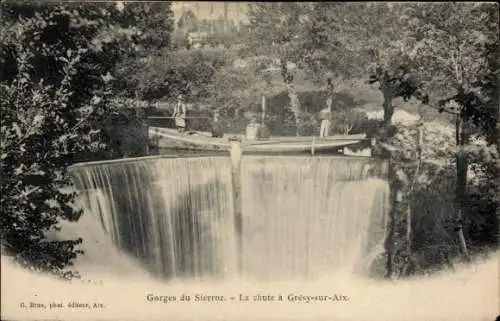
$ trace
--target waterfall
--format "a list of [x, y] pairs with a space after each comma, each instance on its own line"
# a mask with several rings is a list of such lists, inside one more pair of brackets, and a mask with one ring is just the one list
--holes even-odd
[[388, 193], [388, 183], [378, 178], [370, 178], [370, 159], [337, 157], [306, 157], [246, 156], [242, 160], [243, 220], [243, 268], [245, 274], [256, 276], [261, 279], [291, 278], [316, 278], [342, 268], [353, 269], [368, 268], [363, 259], [371, 256], [379, 250], [385, 237], [385, 230]]
[[388, 189], [387, 182], [380, 178], [384, 173], [384, 167], [372, 159], [349, 157], [325, 157], [253, 156], [243, 155], [240, 168], [241, 208], [235, 205], [233, 190], [232, 159], [226, 156], [176, 158], [172, 157], [149, 157], [126, 160], [80, 164], [72, 168], [75, 185], [80, 192], [85, 215], [94, 215], [117, 248], [135, 258], [148, 270], [159, 278], [194, 279], [243, 277], [264, 280], [283, 278], [314, 278], [339, 269], [348, 269], [352, 272], [365, 271], [373, 257], [380, 251], [385, 235]]
[[234, 266], [235, 248], [234, 218], [232, 205], [231, 174], [227, 169], [231, 167], [230, 159], [222, 157], [190, 157], [188, 158], [155, 158], [137, 159], [124, 162], [106, 162], [87, 165], [78, 165], [73, 168], [73, 175], [76, 186], [82, 193], [85, 215], [91, 214], [97, 216], [106, 232], [110, 234], [113, 242], [119, 249], [137, 258], [156, 276], [179, 278], [185, 277], [194, 278], [231, 275]]

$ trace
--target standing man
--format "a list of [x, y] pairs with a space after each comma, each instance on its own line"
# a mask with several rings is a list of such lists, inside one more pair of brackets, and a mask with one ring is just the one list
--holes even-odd
[[175, 124], [177, 128], [178, 132], [180, 132], [181, 133], [185, 131], [186, 125], [186, 115], [187, 109], [186, 105], [184, 101], [184, 97], [181, 93], [178, 97], [178, 101], [174, 109], [174, 112], [172, 116], [175, 120]]
[[327, 96], [326, 107], [320, 111], [320, 118], [321, 122], [320, 129], [320, 137], [327, 137], [329, 134], [329, 132], [331, 124], [332, 117], [332, 113], [331, 109], [333, 101], [333, 86], [332, 79], [328, 77], [327, 82]]

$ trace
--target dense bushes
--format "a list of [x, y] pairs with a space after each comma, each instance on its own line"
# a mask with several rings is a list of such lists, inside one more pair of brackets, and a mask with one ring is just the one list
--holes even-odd
[[[420, 146], [422, 158], [420, 164], [417, 157], [417, 126], [398, 126], [397, 131], [389, 142], [400, 150], [393, 154], [394, 170], [402, 178], [399, 189], [402, 197], [396, 202], [394, 217], [395, 234], [393, 240], [395, 263], [403, 277], [409, 273], [424, 273], [451, 266], [459, 254], [459, 241], [456, 234], [456, 203], [455, 199], [456, 177], [456, 166], [454, 156], [457, 150], [453, 128], [435, 123], [425, 123], [423, 127], [423, 139]], [[472, 254], [496, 245], [497, 240], [499, 221], [493, 204], [489, 195], [478, 199], [478, 191], [491, 191], [490, 185], [494, 179], [487, 172], [478, 170], [476, 166], [472, 166], [469, 177], [465, 203], [465, 237]], [[469, 148], [474, 151], [468, 156], [471, 160], [481, 154], [490, 154], [490, 160], [473, 161], [475, 165], [486, 164], [499, 160], [494, 152], [490, 153], [486, 144], [479, 139], [474, 139]], [[407, 251], [408, 232], [410, 236], [411, 253]], [[407, 217], [411, 217], [411, 225], [408, 231]]]
[[[60, 219], [77, 220], [81, 213], [75, 204], [76, 196], [67, 167], [79, 160], [103, 159], [125, 155], [123, 149], [112, 140], [116, 135], [116, 117], [126, 117], [121, 107], [115, 104], [110, 95], [111, 79], [110, 75], [120, 58], [120, 54], [129, 50], [138, 34], [134, 28], [122, 28], [120, 24], [122, 12], [113, 4], [67, 4], [55, 5], [2, 2], [1, 61], [4, 68], [0, 74], [1, 142], [0, 178], [2, 183], [0, 192], [1, 210], [0, 218], [2, 253], [11, 255], [17, 263], [35, 270], [52, 272], [62, 277], [73, 277], [74, 273], [65, 269], [80, 252], [74, 248], [81, 240], [50, 241], [44, 236], [48, 231], [57, 230]], [[132, 138], [128, 133], [122, 136]]]
[[166, 50], [160, 55], [131, 60], [120, 72], [121, 77], [116, 82], [116, 86], [117, 90], [122, 91], [126, 97], [149, 101], [166, 100], [175, 100], [178, 95], [182, 93], [187, 96], [190, 101], [198, 101], [206, 97], [210, 94], [209, 87], [213, 77], [221, 67], [230, 60], [231, 54], [220, 49], [208, 49], [199, 49], [175, 51], [171, 51]]
[[100, 156], [101, 161], [104, 158], [111, 159], [127, 157], [148, 156], [148, 122], [146, 117], [145, 108], [132, 100], [120, 99], [122, 100], [115, 99], [108, 104], [109, 111], [100, 122], [103, 136], [103, 141], [106, 145], [106, 157], [101, 151]]
[[[99, 148], [98, 131], [93, 130], [88, 120], [103, 107], [102, 80], [98, 71], [87, 64], [97, 53], [92, 42], [101, 30], [91, 25], [87, 25], [70, 9], [62, 6], [44, 7], [2, 3], [3, 29], [1, 46], [9, 50], [2, 52], [3, 58], [12, 68], [9, 73], [1, 75], [1, 135], [2, 139], [1, 170], [1, 237], [3, 250], [14, 256], [18, 263], [42, 271], [51, 271], [61, 276], [72, 276], [71, 272], [64, 272], [63, 268], [79, 253], [73, 248], [82, 240], [72, 240], [61, 242], [52, 242], [45, 240], [45, 232], [56, 227], [60, 219], [71, 219], [79, 215], [72, 205], [76, 195], [71, 189], [64, 188], [72, 185], [67, 170], [75, 153], [86, 151], [91, 147]], [[82, 6], [80, 13], [97, 16], [102, 14], [89, 6]], [[18, 20], [15, 14], [24, 14], [25, 20]], [[82, 86], [92, 81], [93, 86]], [[72, 33], [75, 37], [66, 37]]]

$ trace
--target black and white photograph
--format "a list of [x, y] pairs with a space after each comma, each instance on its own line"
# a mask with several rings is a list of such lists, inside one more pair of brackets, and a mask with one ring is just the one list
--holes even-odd
[[1, 321], [59, 320], [216, 321], [500, 321], [500, 90], [499, 4], [495, 2], [386, 2], [92, 1], [28, 1], [0, 0], [0, 161]]

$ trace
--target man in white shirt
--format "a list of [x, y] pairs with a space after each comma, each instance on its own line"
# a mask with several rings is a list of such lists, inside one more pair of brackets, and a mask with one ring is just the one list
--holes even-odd
[[326, 102], [327, 106], [323, 109], [320, 112], [321, 125], [320, 126], [320, 137], [327, 137], [329, 134], [332, 118], [332, 113], [331, 109], [333, 101], [332, 96], [333, 98], [333, 86], [332, 79], [328, 77], [327, 82], [327, 93], [328, 97]]
[[176, 126], [178, 131], [181, 133], [185, 131], [186, 125], [186, 116], [187, 110], [183, 95], [182, 94], [178, 96], [178, 102], [175, 107], [174, 110], [172, 117], [174, 117]]
[[327, 100], [327, 107], [326, 107], [320, 111], [321, 126], [320, 127], [320, 137], [327, 137], [329, 134], [331, 124], [332, 116], [331, 108], [332, 104], [332, 99], [330, 96]]

